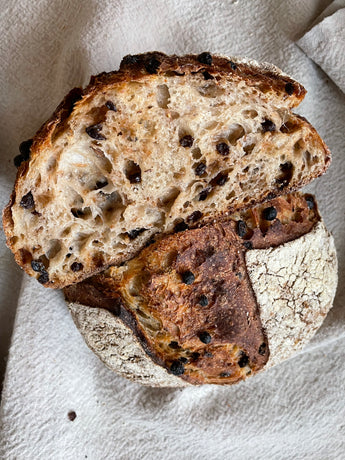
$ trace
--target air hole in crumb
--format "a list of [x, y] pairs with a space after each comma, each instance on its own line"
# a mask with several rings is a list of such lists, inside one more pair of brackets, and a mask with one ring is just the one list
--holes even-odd
[[229, 139], [230, 144], [235, 145], [237, 141], [245, 135], [245, 131], [242, 125], [238, 124], [232, 124], [229, 128], [228, 141]]
[[91, 211], [90, 207], [86, 207], [81, 209], [76, 208], [72, 208], [71, 211], [74, 217], [79, 218], [86, 219], [90, 217], [91, 215]]
[[308, 165], [310, 164], [311, 160], [311, 155], [309, 151], [304, 151], [302, 157], [303, 155], [303, 161]]
[[287, 121], [281, 125], [280, 130], [281, 132], [290, 134], [298, 130], [299, 129], [299, 125], [298, 124], [293, 122], [294, 121]]
[[171, 119], [174, 120], [179, 118], [180, 116], [180, 114], [179, 113], [175, 111], [171, 111], [170, 114]]
[[197, 90], [202, 96], [211, 98], [215, 98], [224, 94], [225, 90], [224, 88], [220, 87], [212, 80], [213, 81], [210, 81], [206, 84], [197, 88]]
[[157, 103], [160, 108], [167, 108], [169, 103], [170, 103], [170, 95], [169, 90], [167, 85], [163, 84], [157, 86], [157, 90], [156, 97]]
[[212, 130], [216, 128], [218, 126], [218, 122], [214, 120], [213, 120], [209, 122], [204, 126], [204, 129], [208, 130]]
[[100, 215], [97, 215], [94, 219], [95, 224], [98, 225], [102, 225], [103, 223], [103, 221]]
[[226, 197], [226, 200], [230, 200], [235, 197], [236, 194], [235, 191], [230, 192]]
[[177, 187], [173, 187], [168, 190], [168, 192], [162, 198], [158, 199], [158, 206], [165, 209], [167, 211], [169, 211], [173, 205], [175, 201], [181, 192]]
[[61, 243], [59, 240], [53, 239], [55, 240], [50, 240], [49, 244], [49, 248], [46, 252], [46, 257], [49, 259], [53, 259], [61, 250]]
[[196, 160], [200, 159], [202, 155], [200, 148], [196, 147], [191, 150], [192, 158]]
[[35, 187], [39, 187], [39, 186], [41, 183], [41, 174], [38, 174], [38, 175], [35, 181]]
[[141, 181], [141, 170], [140, 166], [131, 160], [128, 160], [126, 164], [125, 170], [125, 174], [130, 183], [140, 183]]
[[251, 144], [249, 144], [243, 147], [243, 149], [245, 153], [245, 155], [247, 155], [251, 154], [255, 146], [255, 144], [253, 143]]
[[173, 174], [173, 178], [176, 179], [180, 179], [184, 177], [185, 175], [185, 173], [186, 171], [184, 167], [182, 168], [178, 171]]
[[68, 228], [65, 228], [61, 234], [61, 237], [67, 236], [69, 235], [71, 231], [71, 227], [66, 227]]
[[109, 222], [110, 221], [115, 217], [115, 215], [119, 213], [125, 209], [125, 207], [122, 202], [122, 199], [120, 195], [116, 190], [109, 195], [107, 197], [102, 207], [105, 219]]
[[258, 116], [258, 112], [255, 110], [245, 110], [242, 112], [245, 117], [248, 117], [253, 119], [257, 117]]
[[293, 148], [295, 153], [299, 153], [301, 149], [302, 150], [304, 146], [304, 141], [301, 139], [299, 140], [295, 143]]

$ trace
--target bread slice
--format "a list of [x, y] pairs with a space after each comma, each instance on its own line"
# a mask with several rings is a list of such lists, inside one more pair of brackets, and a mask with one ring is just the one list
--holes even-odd
[[72, 91], [50, 119], [34, 137], [30, 158], [20, 166], [11, 200], [4, 212], [4, 226], [8, 244], [20, 266], [46, 286], [58, 288], [77, 282], [113, 264], [119, 264], [134, 255], [157, 233], [166, 233], [197, 225], [299, 188], [324, 172], [330, 163], [330, 153], [313, 127], [303, 118], [291, 112], [305, 96], [305, 88], [272, 65], [203, 53], [199, 55], [167, 56], [159, 52], [124, 57], [119, 71], [101, 74], [92, 78], [88, 87]]
[[104, 273], [77, 284], [67, 287], [64, 291], [74, 319], [89, 346], [111, 368], [126, 377], [151, 386], [179, 386], [189, 384], [233, 384], [285, 359], [302, 347], [314, 334], [332, 305], [337, 281], [337, 266], [333, 240], [320, 219], [315, 201], [311, 195], [294, 194], [276, 199], [251, 210], [235, 214], [226, 222], [216, 223], [170, 235], [153, 244], [121, 267], [113, 267]]

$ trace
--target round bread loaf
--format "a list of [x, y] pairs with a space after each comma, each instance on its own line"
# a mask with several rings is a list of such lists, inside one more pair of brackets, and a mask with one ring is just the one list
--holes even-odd
[[216, 384], [229, 384], [236, 383], [290, 357], [299, 350], [313, 337], [332, 305], [337, 283], [337, 261], [333, 239], [327, 230], [317, 210], [316, 202], [311, 195], [292, 194], [231, 216], [228, 220], [163, 237], [146, 248], [135, 258], [120, 267], [114, 267], [103, 273], [81, 283], [65, 288], [65, 294], [73, 319], [88, 345], [108, 367], [125, 377], [148, 386], [175, 387], [207, 383]]

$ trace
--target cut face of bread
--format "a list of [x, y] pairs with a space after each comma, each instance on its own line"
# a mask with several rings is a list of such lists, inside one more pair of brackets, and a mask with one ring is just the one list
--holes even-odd
[[[120, 267], [113, 267], [104, 273], [78, 284], [65, 288], [66, 301], [70, 303], [72, 314], [89, 345], [110, 367], [124, 375], [145, 384], [177, 386], [181, 384], [176, 377], [190, 384], [232, 384], [288, 357], [310, 338], [321, 323], [333, 300], [336, 284], [336, 262], [333, 241], [322, 224], [312, 195], [280, 197], [251, 210], [235, 214], [227, 222], [212, 224], [168, 236], [146, 248], [135, 258]], [[140, 361], [130, 371], [127, 363], [133, 364], [130, 347], [141, 345]], [[141, 360], [151, 363], [151, 371], [141, 371]], [[116, 363], [103, 350], [111, 350]], [[94, 309], [106, 309], [108, 313], [100, 313]], [[97, 317], [104, 326], [97, 328]], [[284, 252], [284, 260], [280, 260], [280, 251]], [[159, 378], [154, 370], [159, 367]], [[126, 330], [126, 339], [120, 339]], [[328, 287], [321, 291], [324, 282]], [[280, 265], [284, 271], [275, 270]], [[301, 242], [303, 235], [308, 240]], [[106, 336], [112, 337], [110, 344]]]
[[159, 53], [150, 53], [145, 55], [125, 57], [119, 71], [94, 77], [86, 90], [72, 92], [34, 138], [30, 160], [20, 167], [12, 199], [4, 213], [4, 224], [8, 244], [20, 265], [43, 284], [52, 287], [61, 287], [81, 280], [113, 264], [119, 264], [137, 253], [155, 234], [195, 227], [229, 212], [233, 212], [301, 187], [325, 171], [330, 161], [330, 153], [312, 126], [304, 119], [290, 111], [304, 98], [305, 88], [274, 67], [204, 53], [199, 56], [170, 57]]

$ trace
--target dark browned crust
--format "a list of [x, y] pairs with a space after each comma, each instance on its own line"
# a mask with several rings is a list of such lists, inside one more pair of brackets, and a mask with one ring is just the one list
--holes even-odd
[[[212, 55], [212, 64], [208, 65], [199, 61], [200, 55], [192, 54], [181, 56], [169, 55], [157, 51], [134, 55], [126, 55], [121, 62], [119, 71], [105, 72], [92, 77], [88, 86], [85, 90], [85, 94], [91, 94], [99, 89], [100, 86], [105, 87], [123, 81], [135, 80], [140, 79], [149, 74], [156, 74], [160, 75], [168, 74], [183, 75], [207, 71], [211, 76], [219, 76], [232, 74], [242, 80], [243, 79], [249, 84], [258, 85], [260, 90], [263, 92], [273, 91], [284, 95], [291, 100], [291, 107], [297, 106], [303, 99], [306, 93], [305, 89], [302, 85], [283, 73], [273, 66], [263, 64], [258, 66], [249, 61], [248, 62], [242, 61], [236, 58], [228, 58], [224, 56], [216, 55]], [[287, 84], [291, 84], [293, 88], [292, 94], [288, 94], [285, 88]], [[160, 63], [155, 70], [150, 64], [155, 60]]]
[[[248, 358], [248, 373], [254, 374], [264, 367], [269, 357], [269, 345], [261, 324], [259, 310], [246, 269], [245, 252], [252, 249], [276, 247], [297, 238], [309, 232], [320, 219], [315, 198], [311, 195], [292, 194], [285, 197], [279, 197], [257, 207], [234, 215], [226, 221], [167, 236], [142, 251], [138, 257], [125, 265], [128, 271], [121, 278], [121, 282], [106, 273], [64, 289], [66, 301], [111, 310], [116, 302], [116, 314], [133, 332], [153, 361], [169, 370], [176, 357], [183, 355], [187, 360], [184, 373], [181, 378], [192, 384], [212, 383], [223, 384], [233, 384], [244, 378], [237, 363], [243, 354]], [[179, 347], [178, 351], [160, 345], [158, 341], [140, 323], [140, 317], [126, 304], [121, 295], [121, 287], [128, 284], [137, 274], [144, 275], [139, 294], [147, 304], [145, 311], [161, 323], [165, 342], [175, 342]], [[187, 271], [193, 272], [195, 279], [190, 285], [182, 282], [179, 276]], [[200, 333], [206, 330], [211, 333], [212, 341], [205, 345], [198, 338]], [[267, 208], [274, 208], [278, 215], [272, 220], [265, 220]], [[207, 296], [209, 303], [208, 307], [197, 305], [202, 294]], [[239, 231], [239, 222], [244, 222], [246, 231]], [[232, 351], [232, 344], [239, 348], [237, 354]], [[193, 356], [196, 351], [200, 356]]]
[[[64, 129], [77, 101], [79, 106], [87, 103], [98, 91], [104, 91], [110, 86], [144, 78], [151, 74], [181, 75], [202, 72], [206, 71], [215, 78], [231, 74], [240, 80], [244, 80], [249, 84], [257, 87], [263, 92], [273, 91], [282, 97], [289, 99], [291, 108], [297, 106], [304, 98], [306, 91], [303, 86], [271, 65], [267, 64], [258, 65], [250, 61], [246, 62], [235, 58], [212, 55], [212, 64], [208, 65], [199, 61], [201, 55], [169, 56], [159, 52], [151, 52], [138, 55], [124, 57], [120, 65], [120, 70], [108, 73], [104, 72], [91, 78], [89, 85], [83, 90], [79, 88], [72, 89], [55, 111], [51, 118], [41, 127], [34, 137], [29, 160], [22, 163], [18, 170], [14, 189], [10, 201], [3, 212], [3, 226], [6, 236], [6, 245], [14, 252], [12, 240], [13, 234], [13, 223], [11, 209], [14, 202], [19, 180], [24, 180], [28, 170], [30, 160], [39, 155], [42, 149], [50, 145], [53, 141]], [[295, 191], [307, 184], [317, 176], [313, 175], [304, 179], [294, 186], [279, 187], [258, 199], [253, 198], [250, 203], [246, 203], [241, 207], [249, 207], [268, 200], [275, 195], [277, 196]], [[95, 265], [74, 274], [76, 283], [102, 271], [111, 265], [122, 263], [138, 253], [133, 250], [131, 254], [117, 258], [102, 266]], [[304, 118], [299, 117], [306, 122], [325, 150], [325, 166], [317, 175], [323, 174], [329, 166], [331, 159], [331, 153], [316, 131]], [[31, 277], [33, 274], [30, 264], [24, 264], [21, 255], [18, 250], [14, 255], [16, 261]], [[63, 288], [65, 283], [55, 280], [49, 280], [43, 286], [54, 288]], [[222, 218], [222, 214], [204, 219], [203, 224], [213, 221], [214, 217]], [[286, 90], [286, 84], [292, 85], [293, 91], [290, 95]], [[153, 59], [159, 61], [159, 66], [150, 68]], [[232, 206], [225, 214], [235, 211]]]

